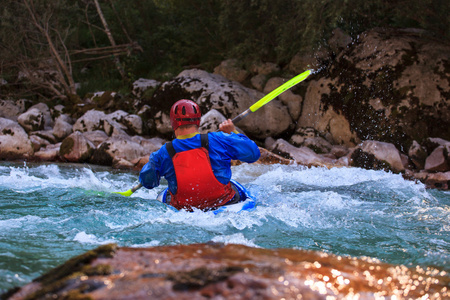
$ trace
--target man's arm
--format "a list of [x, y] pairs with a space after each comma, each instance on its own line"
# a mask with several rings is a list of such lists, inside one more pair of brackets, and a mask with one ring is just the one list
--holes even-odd
[[238, 160], [250, 163], [252, 163], [258, 160], [260, 156], [260, 151], [257, 145], [245, 135], [238, 132], [235, 127], [232, 121], [229, 119], [219, 124], [219, 130], [225, 133], [231, 134], [231, 132], [236, 133], [229, 136], [225, 137], [224, 142], [226, 148], [227, 148], [232, 160]]
[[139, 177], [139, 181], [145, 188], [150, 189], [159, 186], [160, 182], [160, 176], [159, 171], [157, 167], [158, 157], [158, 151], [151, 154], [148, 163], [144, 165], [140, 172]]

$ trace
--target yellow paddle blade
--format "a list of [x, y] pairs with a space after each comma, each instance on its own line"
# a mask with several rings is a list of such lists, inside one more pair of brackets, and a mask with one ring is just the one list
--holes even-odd
[[268, 94], [259, 100], [259, 101], [254, 104], [249, 108], [251, 112], [254, 112], [272, 100], [285, 91], [289, 89], [300, 82], [306, 79], [312, 72], [312, 70], [308, 70], [304, 72], [291, 79]]
[[130, 189], [124, 192], [112, 192], [118, 194], [125, 196], [127, 196], [127, 197], [132, 195], [136, 190], [142, 187], [142, 186], [140, 183]]
[[114, 193], [129, 197], [130, 196], [133, 194], [133, 191], [130, 189], [124, 192], [112, 192]]

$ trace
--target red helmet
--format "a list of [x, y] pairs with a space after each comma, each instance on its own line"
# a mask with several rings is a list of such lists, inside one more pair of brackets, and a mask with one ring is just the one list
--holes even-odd
[[198, 126], [200, 125], [201, 112], [199, 107], [194, 101], [188, 100], [183, 99], [176, 102], [172, 107], [170, 111], [170, 119], [173, 130], [176, 130], [179, 126], [184, 125], [194, 124]]

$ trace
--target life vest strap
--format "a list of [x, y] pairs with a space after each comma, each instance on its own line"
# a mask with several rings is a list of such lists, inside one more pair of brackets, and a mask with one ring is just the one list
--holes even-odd
[[[209, 143], [208, 134], [200, 134], [201, 146], [202, 147], [209, 151]], [[172, 142], [173, 141], [170, 141], [166, 143], [166, 148], [168, 152], [172, 160], [173, 158], [177, 152], [174, 148]]]

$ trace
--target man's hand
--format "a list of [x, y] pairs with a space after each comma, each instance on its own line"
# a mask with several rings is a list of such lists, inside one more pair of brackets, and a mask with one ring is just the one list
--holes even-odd
[[229, 119], [223, 122], [219, 125], [219, 130], [221, 131], [229, 134], [230, 133], [236, 131], [236, 129], [231, 119]]

